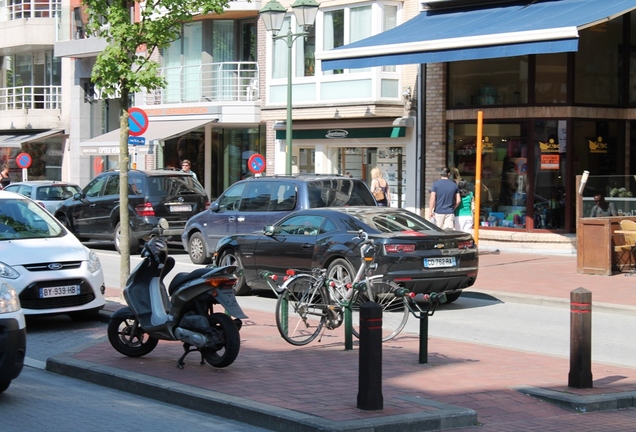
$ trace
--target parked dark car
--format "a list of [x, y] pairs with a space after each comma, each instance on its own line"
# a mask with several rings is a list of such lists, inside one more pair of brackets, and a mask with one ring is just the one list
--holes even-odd
[[234, 264], [243, 269], [243, 274], [235, 288], [239, 294], [247, 294], [251, 288], [267, 288], [265, 282], [259, 278], [260, 271], [269, 270], [281, 276], [290, 268], [306, 271], [316, 267], [327, 268], [329, 277], [342, 282], [351, 282], [360, 263], [358, 230], [365, 230], [373, 240], [382, 246], [376, 258], [377, 268], [375, 272], [417, 293], [447, 292], [448, 301], [453, 301], [459, 297], [461, 290], [474, 284], [478, 273], [478, 252], [471, 234], [458, 231], [445, 231], [419, 216], [406, 210], [387, 207], [342, 207], [338, 208], [301, 210], [258, 233], [227, 236], [219, 241], [215, 257], [218, 265]]
[[303, 174], [292, 176], [267, 176], [250, 178], [238, 182], [229, 187], [218, 199], [211, 204], [209, 210], [199, 214], [189, 220], [182, 235], [182, 243], [194, 264], [205, 264], [210, 262], [219, 239], [228, 235], [254, 232], [262, 230], [265, 225], [272, 224], [294, 211], [311, 208], [349, 206], [376, 206], [377, 204], [365, 182], [357, 179], [335, 175]]
[[[130, 244], [130, 253], [137, 253], [142, 242], [149, 239], [160, 218], [165, 218], [169, 223], [170, 229], [163, 232], [166, 236], [179, 238], [189, 218], [206, 209], [209, 204], [207, 194], [199, 182], [190, 174], [182, 172], [165, 170], [155, 170], [149, 171], [131, 170], [128, 174], [129, 190]], [[79, 193], [75, 194], [73, 198], [64, 201], [54, 214], [72, 232], [80, 239], [102, 239], [114, 241], [116, 249], [120, 251], [119, 171], [108, 171], [98, 175]]]

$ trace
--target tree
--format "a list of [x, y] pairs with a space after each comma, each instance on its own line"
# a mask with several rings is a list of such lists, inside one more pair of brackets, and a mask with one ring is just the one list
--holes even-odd
[[145, 90], [149, 91], [166, 87], [166, 82], [158, 73], [159, 64], [151, 58], [158, 49], [166, 48], [180, 37], [183, 24], [192, 21], [195, 15], [221, 14], [228, 5], [229, 0], [83, 0], [88, 15], [87, 34], [94, 37], [101, 37], [107, 40], [108, 46], [97, 56], [92, 72], [91, 80], [104, 97], [119, 99], [121, 108], [120, 123], [120, 188], [121, 264], [120, 283], [123, 288], [130, 272], [130, 242], [128, 192], [128, 109], [130, 105], [130, 96]]

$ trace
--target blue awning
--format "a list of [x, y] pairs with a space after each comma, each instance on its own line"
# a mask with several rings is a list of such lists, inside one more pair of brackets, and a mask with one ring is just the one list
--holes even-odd
[[540, 54], [578, 51], [578, 31], [611, 20], [636, 9], [636, 0], [540, 0], [527, 5], [513, 5], [467, 10], [429, 11], [423, 12], [401, 25], [380, 34], [328, 51], [316, 53], [316, 59], [322, 61], [321, 68], [325, 70], [407, 64], [414, 64], [507, 57], [531, 54]]

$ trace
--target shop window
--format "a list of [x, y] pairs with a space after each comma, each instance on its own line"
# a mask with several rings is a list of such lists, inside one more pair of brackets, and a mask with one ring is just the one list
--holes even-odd
[[[526, 229], [527, 210], [528, 168], [527, 130], [524, 123], [500, 123], [496, 124], [484, 124], [482, 140], [481, 209], [479, 220], [482, 226], [489, 226]], [[476, 124], [449, 124], [449, 153], [451, 160], [451, 171], [455, 180], [463, 179], [468, 182], [470, 190], [474, 191], [476, 172]]]
[[472, 106], [515, 105], [528, 104], [528, 56], [480, 60], [449, 62], [448, 107], [453, 108]]
[[574, 101], [578, 104], [611, 105], [616, 105], [620, 104], [619, 93], [620, 86], [621, 50], [623, 27], [621, 19], [615, 19], [581, 31], [579, 39], [579, 48], [575, 56]]
[[567, 53], [560, 53], [558, 54], [540, 55], [536, 56], [536, 69], [535, 100], [537, 104], [565, 104], [567, 101]]
[[536, 120], [534, 130], [535, 135], [534, 156], [534, 178], [533, 213], [534, 219], [533, 224], [535, 229], [565, 229], [566, 167], [567, 122], [563, 120]]

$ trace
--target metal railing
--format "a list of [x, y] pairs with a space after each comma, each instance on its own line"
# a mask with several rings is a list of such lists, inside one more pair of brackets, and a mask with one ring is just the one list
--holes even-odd
[[20, 87], [8, 87], [0, 88], [0, 111], [5, 110], [32, 109], [61, 109], [62, 86], [22, 86]]
[[11, 4], [0, 8], [0, 21], [4, 21], [28, 18], [51, 18], [60, 15], [62, 2], [61, 0], [23, 0], [22, 2]]
[[147, 105], [154, 105], [174, 103], [230, 101], [259, 101], [259, 83], [258, 64], [254, 62], [221, 62], [189, 66], [169, 67], [159, 69], [161, 76], [165, 78], [168, 84], [166, 88], [157, 89], [143, 94]]

